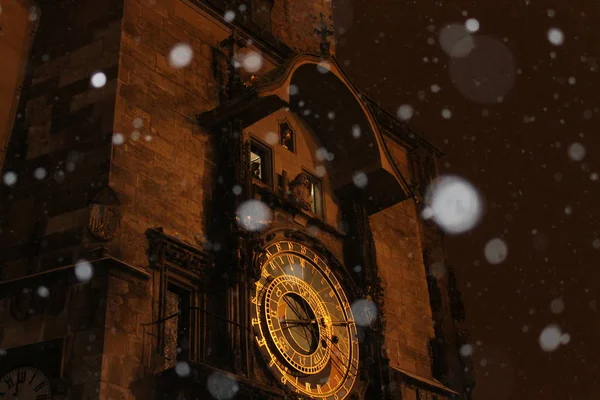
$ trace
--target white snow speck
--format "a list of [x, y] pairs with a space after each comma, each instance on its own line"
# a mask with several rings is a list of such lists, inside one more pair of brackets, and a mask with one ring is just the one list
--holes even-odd
[[132, 132], [131, 137], [134, 141], [136, 141], [140, 138], [141, 134], [139, 131], [136, 130]]
[[146, 135], [144, 138], [144, 139], [146, 142], [150, 142], [152, 140], [152, 136], [150, 135]]
[[432, 93], [438, 93], [441, 89], [439, 85], [435, 84], [431, 85], [431, 89], [430, 87]]
[[330, 72], [331, 68], [331, 64], [330, 63], [325, 61], [321, 61], [317, 66], [317, 70], [322, 74], [326, 74], [326, 73]]
[[142, 119], [140, 118], [134, 118], [132, 122], [133, 127], [136, 129], [140, 129], [143, 127], [144, 123]]
[[473, 18], [469, 18], [466, 22], [465, 24], [465, 28], [470, 32], [473, 33], [478, 31], [480, 27], [479, 21], [477, 19]]
[[39, 286], [37, 290], [37, 295], [40, 297], [44, 298], [48, 298], [50, 293], [49, 289], [47, 287], [43, 286]]
[[548, 9], [547, 13], [548, 17], [553, 18], [555, 15], [555, 11], [552, 9]]
[[566, 215], [571, 215], [573, 210], [574, 209], [570, 206], [566, 206], [564, 211]]
[[265, 135], [265, 141], [270, 145], [274, 145], [278, 144], [279, 140], [279, 137], [277, 133], [273, 132], [267, 132]]
[[315, 169], [315, 173], [317, 176], [321, 178], [325, 176], [326, 174], [326, 168], [322, 165], [318, 165]]
[[484, 248], [484, 254], [486, 259], [489, 263], [494, 265], [499, 264], [505, 260], [507, 256], [508, 250], [506, 243], [502, 239], [498, 238], [494, 238], [487, 242]]
[[182, 68], [187, 66], [191, 63], [193, 56], [193, 50], [189, 44], [183, 43], [179, 43], [172, 47], [169, 56], [169, 62], [172, 67], [177, 68]]
[[106, 75], [102, 72], [97, 72], [92, 75], [91, 79], [91, 83], [93, 87], [97, 88], [101, 88], [102, 87], [106, 84], [107, 80]]
[[290, 96], [293, 96], [298, 94], [299, 90], [298, 86], [291, 84], [288, 88], [288, 92]]
[[584, 146], [580, 143], [575, 143], [571, 144], [568, 149], [568, 153], [570, 158], [575, 161], [582, 161], [586, 154], [586, 150]]
[[450, 119], [452, 115], [452, 113], [448, 108], [444, 108], [443, 110], [442, 108], [441, 114], [444, 119]]
[[0, 356], [5, 356], [7, 354], [6, 350], [2, 349], [0, 349]]
[[332, 120], [335, 119], [335, 112], [331, 111], [330, 110], [327, 114], [328, 119]]
[[119, 145], [123, 144], [125, 139], [123, 134], [119, 133], [115, 133], [112, 137], [112, 143], [115, 145]]
[[356, 124], [352, 126], [352, 134], [353, 138], [357, 139], [360, 138], [361, 134], [361, 129], [359, 125]]
[[224, 17], [225, 21], [230, 22], [232, 22], [235, 18], [235, 12], [231, 10], [229, 10], [225, 12]]
[[181, 377], [185, 377], [189, 376], [191, 372], [191, 368], [189, 364], [185, 362], [178, 362], [175, 367], [175, 371], [178, 376]]
[[232, 187], [232, 192], [236, 195], [240, 195], [242, 192], [242, 187], [239, 185], [234, 185], [233, 189]]
[[237, 211], [238, 223], [242, 228], [251, 231], [259, 231], [267, 227], [270, 223], [272, 213], [270, 208], [262, 202], [258, 200], [248, 200], [240, 205]]
[[77, 262], [75, 266], [75, 270], [74, 271], [77, 279], [82, 282], [86, 282], [92, 279], [93, 273], [93, 268], [91, 264], [86, 260], [81, 259]]
[[317, 149], [315, 154], [318, 161], [325, 161], [325, 160], [329, 161], [333, 161], [334, 157], [333, 153], [328, 152], [326, 148], [322, 147], [321, 147]]
[[460, 355], [464, 357], [468, 357], [472, 355], [473, 353], [474, 348], [473, 347], [471, 344], [465, 344], [461, 346], [459, 350]]
[[556, 28], [550, 28], [547, 34], [548, 39], [550, 43], [556, 46], [561, 46], [564, 42], [564, 35], [562, 31], [560, 29]]
[[413, 107], [408, 104], [404, 104], [399, 107], [397, 111], [397, 115], [400, 120], [406, 121], [412, 118], [413, 114]]
[[594, 248], [595, 249], [600, 249], [600, 239], [594, 239], [592, 243], [592, 245]]
[[572, 76], [568, 78], [568, 83], [571, 85], [575, 85], [576, 83], [576, 78]]
[[551, 312], [555, 314], [559, 314], [563, 312], [565, 307], [565, 305], [564, 301], [560, 298], [555, 298], [550, 304], [550, 308]]
[[440, 45], [447, 55], [454, 58], [463, 58], [470, 54], [474, 47], [474, 42], [473, 38], [467, 30], [464, 25], [452, 24], [446, 26], [440, 31], [439, 40]]
[[263, 59], [262, 55], [254, 51], [249, 51], [244, 57], [242, 61], [242, 65], [245, 70], [250, 73], [254, 73], [260, 70], [263, 64]]
[[474, 187], [468, 182], [460, 177], [452, 176], [443, 176], [436, 179], [428, 188], [426, 198], [426, 202], [427, 206], [422, 214], [423, 218], [433, 218], [436, 223], [447, 233], [456, 234], [463, 233], [471, 229], [479, 222], [483, 210], [482, 202], [478, 193]]
[[208, 390], [214, 399], [219, 400], [227, 400], [232, 399], [236, 395], [239, 390], [238, 384], [233, 377], [228, 374], [220, 372], [214, 372], [208, 377], [207, 384]]
[[565, 333], [560, 336], [560, 344], [565, 345], [567, 345], [570, 341], [571, 338], [570, 335], [571, 334]]
[[377, 317], [377, 307], [374, 302], [366, 299], [361, 299], [354, 302], [351, 307], [355, 320], [356, 324], [360, 326], [368, 326], [372, 325], [375, 321]]
[[9, 171], [4, 174], [3, 179], [4, 184], [8, 186], [13, 186], [17, 181], [17, 175], [16, 173], [12, 171]]
[[34, 170], [34, 177], [38, 180], [43, 180], [47, 175], [47, 174], [46, 170], [42, 167], [39, 167]]
[[367, 175], [363, 172], [359, 171], [360, 172], [356, 172], [353, 176], [353, 181], [356, 186], [361, 189], [366, 187], [368, 183], [368, 179]]
[[590, 174], [590, 179], [593, 181], [595, 181], [599, 179], [599, 174], [595, 172]]
[[559, 347], [560, 343], [560, 339], [562, 334], [560, 328], [556, 325], [550, 325], [543, 329], [539, 337], [539, 342], [540, 346], [543, 350], [547, 352], [551, 352], [555, 350]]

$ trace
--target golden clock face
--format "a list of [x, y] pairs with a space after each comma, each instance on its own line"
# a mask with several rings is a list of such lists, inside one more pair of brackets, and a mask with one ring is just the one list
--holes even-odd
[[252, 299], [252, 324], [256, 337], [256, 343], [276, 377], [294, 391], [311, 397], [330, 400], [346, 398], [351, 391], [357, 376], [359, 359], [359, 346], [356, 327], [349, 302], [339, 282], [321, 257], [307, 246], [294, 242], [282, 241], [270, 245], [261, 259], [261, 276]]

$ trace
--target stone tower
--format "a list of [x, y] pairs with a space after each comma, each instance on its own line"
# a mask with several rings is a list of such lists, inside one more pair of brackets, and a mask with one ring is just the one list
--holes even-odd
[[2, 4], [0, 48], [7, 72], [2, 74], [0, 141], [3, 161], [0, 195], [0, 395], [2, 399], [341, 399], [465, 399], [469, 383], [464, 376], [455, 323], [462, 307], [450, 274], [431, 276], [428, 264], [444, 261], [439, 233], [419, 221], [421, 193], [435, 175], [437, 150], [362, 94], [335, 61], [331, 0], [8, 0]]

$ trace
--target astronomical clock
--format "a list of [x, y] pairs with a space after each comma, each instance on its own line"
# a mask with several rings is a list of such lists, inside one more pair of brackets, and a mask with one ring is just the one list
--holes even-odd
[[306, 245], [291, 241], [279, 241], [268, 246], [259, 260], [260, 276], [251, 299], [252, 329], [256, 345], [275, 377], [292, 391], [309, 397], [330, 400], [346, 399], [355, 385], [359, 364], [359, 343], [351, 306], [344, 290], [323, 256]]

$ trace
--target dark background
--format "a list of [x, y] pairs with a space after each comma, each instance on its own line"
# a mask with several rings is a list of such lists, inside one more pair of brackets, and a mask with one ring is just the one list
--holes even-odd
[[[334, 13], [337, 33], [337, 58], [358, 87], [394, 114], [401, 104], [410, 104], [416, 112], [409, 125], [444, 152], [440, 173], [460, 175], [474, 184], [487, 202], [483, 221], [469, 233], [446, 237], [448, 262], [456, 268], [467, 312], [466, 326], [475, 349], [473, 356], [476, 372], [475, 400], [537, 399], [599, 399], [600, 324], [597, 299], [600, 288], [600, 242], [593, 242], [600, 237], [600, 180], [591, 180], [592, 172], [600, 173], [600, 111], [600, 3], [593, 1], [459, 1], [429, 2], [418, 1], [336, 0]], [[462, 24], [471, 16], [481, 23], [475, 39], [476, 47], [467, 58], [460, 61], [453, 82], [450, 77], [451, 62], [437, 40], [442, 27], [450, 23]], [[541, 330], [554, 323], [571, 336], [571, 342], [552, 352], [544, 352], [538, 343]], [[502, 264], [490, 265], [482, 252], [487, 241], [500, 236], [508, 245], [508, 257]], [[549, 28], [559, 27], [565, 34], [564, 44], [555, 47], [546, 39]], [[571, 160], [567, 148], [576, 141], [587, 149], [583, 161]], [[470, 85], [480, 100], [470, 100], [456, 88]], [[550, 302], [559, 298], [565, 302], [563, 313], [551, 313]], [[507, 92], [502, 102], [482, 103], [502, 92]], [[443, 107], [452, 111], [451, 119], [441, 117]], [[441, 86], [437, 94], [430, 89], [433, 84]], [[473, 88], [473, 77], [483, 85]]]

